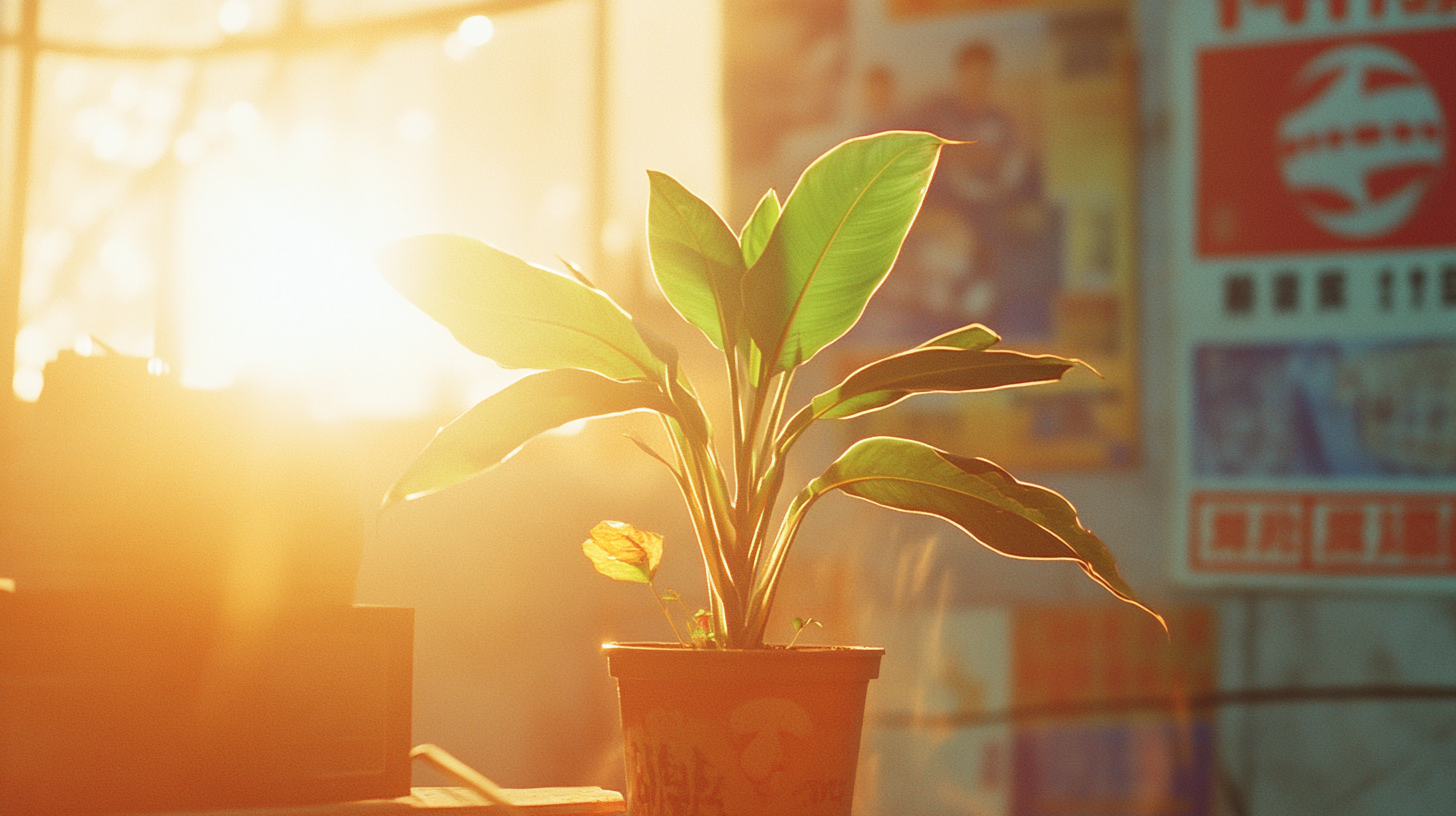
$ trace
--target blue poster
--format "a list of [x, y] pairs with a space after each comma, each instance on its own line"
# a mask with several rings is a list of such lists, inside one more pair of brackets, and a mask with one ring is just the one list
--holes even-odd
[[1212, 812], [1211, 784], [1213, 727], [1204, 721], [1181, 726], [1165, 719], [1134, 722], [1052, 726], [1019, 730], [1014, 739], [1012, 814], [1018, 816], [1134, 816], [1139, 813], [1166, 816], [1203, 816]]
[[1272, 345], [1201, 345], [1194, 350], [1194, 416], [1192, 448], [1195, 473], [1202, 476], [1456, 476], [1456, 342], [1447, 338], [1390, 343], [1312, 342]]

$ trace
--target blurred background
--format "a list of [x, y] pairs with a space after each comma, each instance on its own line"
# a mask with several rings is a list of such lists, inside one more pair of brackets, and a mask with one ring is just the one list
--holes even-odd
[[632, 313], [671, 334], [700, 383], [716, 378], [703, 337], [674, 325], [646, 261], [647, 169], [667, 171], [740, 226], [766, 187], [786, 196], [805, 165], [841, 140], [880, 129], [923, 129], [976, 144], [948, 148], [898, 263], [861, 324], [796, 383], [806, 397], [869, 360], [970, 322], [985, 322], [1017, 350], [1075, 355], [1094, 366], [1052, 386], [946, 399], [934, 394], [806, 438], [788, 481], [802, 485], [857, 436], [893, 432], [990, 460], [1065, 494], [1114, 553], [1131, 585], [1168, 617], [1172, 636], [1110, 598], [1072, 566], [1003, 560], [944, 524], [829, 498], [805, 526], [767, 639], [788, 642], [794, 616], [822, 621], [800, 641], [887, 647], [867, 718], [855, 810], [868, 814], [1424, 814], [1456, 811], [1456, 194], [1450, 119], [1456, 111], [1456, 7], [1447, 2], [1209, 0], [5, 0], [2, 21], [0, 312], [5, 409], [0, 574], [23, 591], [204, 596], [239, 622], [305, 601], [415, 608], [413, 741], [437, 743], [505, 786], [624, 785], [615, 695], [600, 643], [670, 638], [647, 589], [601, 578], [579, 550], [594, 523], [616, 518], [667, 536], [660, 583], [705, 604], [691, 529], [670, 477], [625, 439], [638, 417], [605, 419], [538, 438], [502, 467], [458, 488], [377, 515], [379, 499], [441, 424], [521, 375], [472, 355], [384, 283], [371, 259], [390, 240], [424, 232], [464, 232], [553, 270], [574, 263]]

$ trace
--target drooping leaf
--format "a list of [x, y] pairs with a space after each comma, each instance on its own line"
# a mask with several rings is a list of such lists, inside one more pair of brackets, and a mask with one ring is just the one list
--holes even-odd
[[592, 562], [598, 572], [612, 579], [651, 584], [660, 563], [663, 550], [663, 536], [636, 528], [624, 522], [607, 520], [596, 524], [590, 532], [590, 537], [582, 545], [583, 552]]
[[683, 477], [676, 467], [644, 440], [633, 434], [627, 434], [626, 437], [636, 446], [650, 457], [663, 465], [680, 481]]
[[1087, 574], [1121, 600], [1137, 605], [1162, 619], [1140, 603], [1119, 572], [1112, 554], [1098, 537], [1081, 525], [1074, 508], [1060, 495], [1047, 488], [1017, 480], [1007, 472], [987, 460], [957, 456], [915, 441], [888, 437], [874, 437], [857, 442], [801, 493], [794, 503], [800, 507], [833, 489], [893, 509], [939, 517], [953, 524], [990, 549], [1015, 558], [1077, 561]]
[[739, 239], [743, 258], [746, 267], [750, 267], [757, 261], [768, 242], [781, 213], [781, 206], [775, 190], [771, 188], [765, 192], [746, 222]]
[[649, 170], [651, 191], [648, 215], [649, 250], [654, 274], [669, 303], [687, 320], [702, 331], [716, 347], [724, 349], [726, 338], [736, 338], [742, 310], [742, 279], [746, 268], [737, 239], [728, 226], [712, 208], [670, 176]]
[[750, 334], [763, 352], [766, 375], [798, 366], [847, 332], [859, 320], [871, 296], [887, 275], [921, 204], [945, 140], [925, 132], [893, 131], [846, 141], [809, 165], [791, 192], [764, 251], [744, 277], [745, 317]]
[[990, 348], [1000, 341], [1000, 335], [981, 324], [975, 323], [947, 332], [921, 344], [916, 348], [929, 348], [934, 347], [957, 348], [972, 351], [978, 351]]
[[1076, 363], [1072, 360], [1052, 355], [1032, 355], [1006, 350], [980, 351], [941, 347], [914, 349], [872, 362], [854, 372], [839, 385], [815, 397], [809, 404], [815, 418], [845, 419], [890, 406], [914, 394], [938, 392], [958, 392], [981, 391], [1057, 380]]
[[385, 496], [384, 506], [434, 493], [467, 480], [502, 463], [533, 437], [572, 421], [645, 409], [668, 413], [673, 409], [657, 386], [643, 381], [615, 381], [591, 372], [575, 369], [560, 369], [533, 373], [488, 397], [441, 429]]
[[475, 239], [448, 233], [405, 238], [384, 248], [378, 259], [387, 280], [424, 312], [446, 327], [465, 347], [508, 368], [554, 369], [585, 368], [617, 380], [648, 378], [660, 380], [665, 367], [643, 342], [629, 316], [603, 293], [570, 278], [533, 265]]

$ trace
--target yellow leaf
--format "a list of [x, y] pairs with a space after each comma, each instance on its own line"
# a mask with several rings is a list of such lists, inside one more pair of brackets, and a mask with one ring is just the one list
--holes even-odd
[[582, 544], [584, 554], [592, 561], [597, 571], [612, 579], [644, 583], [651, 583], [662, 557], [663, 537], [655, 533], [639, 530], [626, 523], [617, 521], [602, 521], [590, 530], [591, 538]]

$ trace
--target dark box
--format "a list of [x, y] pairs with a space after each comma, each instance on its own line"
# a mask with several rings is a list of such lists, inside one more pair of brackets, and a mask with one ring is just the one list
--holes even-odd
[[413, 609], [386, 607], [329, 607], [274, 609], [268, 616], [230, 614], [224, 607], [145, 603], [133, 597], [26, 596], [23, 584], [19, 595], [0, 594], [0, 814], [30, 814], [281, 806], [405, 796], [410, 792], [410, 765]]

